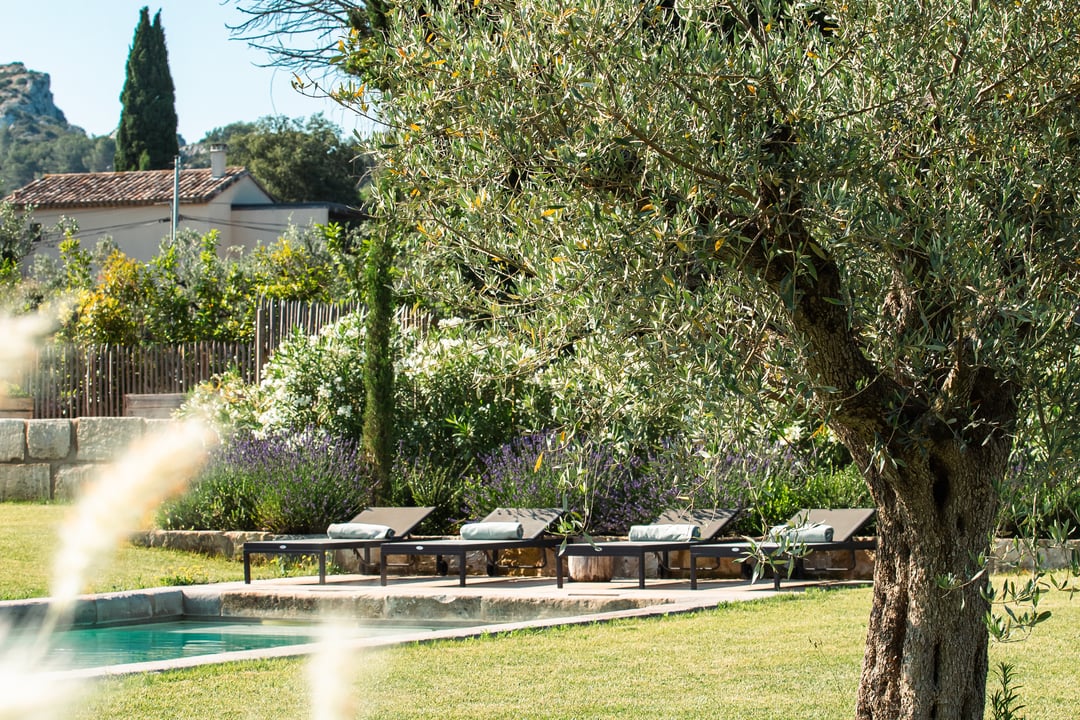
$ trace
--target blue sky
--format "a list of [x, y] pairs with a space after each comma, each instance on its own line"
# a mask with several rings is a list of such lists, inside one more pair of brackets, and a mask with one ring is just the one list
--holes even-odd
[[126, 60], [141, 7], [148, 6], [151, 18], [160, 8], [176, 95], [179, 131], [187, 143], [200, 140], [208, 130], [238, 121], [253, 121], [265, 115], [283, 115], [302, 119], [319, 112], [348, 132], [357, 129], [364, 131], [368, 124], [331, 101], [306, 97], [293, 89], [289, 70], [259, 67], [269, 61], [264, 52], [249, 48], [245, 42], [233, 39], [226, 25], [237, 25], [245, 18], [232, 1], [222, 5], [218, 0], [160, 0], [154, 3], [143, 0], [18, 0], [4, 3], [3, 20], [0, 24], [0, 64], [21, 61], [30, 69], [48, 73], [55, 102], [69, 121], [92, 135], [110, 134], [118, 123], [121, 107], [119, 99], [124, 80]]

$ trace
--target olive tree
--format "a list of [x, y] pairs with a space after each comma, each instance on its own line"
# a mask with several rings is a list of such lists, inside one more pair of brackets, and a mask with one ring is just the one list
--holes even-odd
[[1064, 0], [1021, 2], [858, 0], [819, 6], [782, 2], [620, 1], [401, 0], [385, 6], [346, 38], [340, 63], [359, 79], [337, 93], [363, 110], [374, 98], [390, 131], [379, 146], [383, 171], [395, 179], [395, 192], [378, 194], [378, 212], [412, 228], [412, 278], [450, 297], [471, 297], [477, 312], [542, 325], [567, 348], [587, 336], [614, 335], [673, 364], [681, 358], [724, 358], [701, 371], [727, 374], [723, 387], [814, 416], [843, 442], [862, 471], [878, 509], [874, 596], [856, 712], [857, 718], [979, 718], [984, 712], [988, 648], [985, 558], [1019, 420], [1027, 417], [1033, 390], [1076, 359], [1077, 225], [1080, 18]]
[[7, 202], [0, 202], [0, 278], [17, 277], [20, 263], [30, 254], [36, 233], [32, 206], [19, 213], [12, 204]]

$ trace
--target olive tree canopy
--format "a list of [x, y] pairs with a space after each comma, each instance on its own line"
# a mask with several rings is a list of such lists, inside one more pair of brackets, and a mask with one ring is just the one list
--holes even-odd
[[879, 536], [873, 604], [856, 715], [860, 718], [977, 718], [983, 716], [987, 663], [985, 555], [1018, 426], [1036, 399], [1053, 407], [1052, 392], [1076, 366], [1079, 253], [1076, 245], [1080, 71], [1080, 18], [1064, 0], [1026, 2], [861, 0], [817, 6], [779, 2], [619, 1], [403, 0], [381, 7], [347, 37], [339, 62], [358, 79], [337, 94], [363, 110], [374, 96], [390, 131], [381, 144], [383, 170], [392, 181], [379, 185], [382, 217], [413, 228], [414, 280], [455, 298], [472, 297], [475, 311], [538, 325], [567, 339], [612, 332], [675, 359], [708, 351], [729, 390], [776, 399], [823, 422], [849, 448], [876, 500]]

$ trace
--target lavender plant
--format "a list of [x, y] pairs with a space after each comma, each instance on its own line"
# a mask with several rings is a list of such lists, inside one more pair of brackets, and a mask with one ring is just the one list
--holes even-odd
[[260, 527], [270, 532], [287, 533], [304, 533], [323, 532], [330, 523], [345, 520], [355, 515], [373, 496], [375, 481], [371, 467], [364, 458], [357, 442], [350, 439], [337, 438], [309, 429], [295, 435], [273, 435], [251, 441], [242, 458], [261, 475], [261, 485], [256, 512]]
[[723, 451], [700, 440], [683, 438], [667, 440], [647, 455], [644, 472], [677, 486], [683, 502], [692, 506], [742, 508], [748, 511], [734, 528], [744, 534], [758, 534], [765, 528], [785, 521], [800, 509], [810, 507], [852, 507], [872, 504], [864, 480], [851, 464], [837, 469], [817, 452], [812, 444], [802, 448], [784, 441], [731, 444]]
[[564, 507], [579, 521], [581, 530], [591, 534], [623, 534], [634, 524], [648, 522], [676, 501], [677, 488], [664, 477], [643, 474], [640, 458], [622, 451], [613, 443], [597, 442], [586, 439], [568, 439], [551, 431], [523, 436], [480, 458], [481, 471], [467, 485], [464, 495], [465, 507], [476, 517], [500, 506], [535, 507]]
[[[478, 517], [498, 507], [562, 507], [566, 489], [551, 457], [558, 454], [557, 437], [551, 432], [530, 434], [516, 439], [481, 457], [479, 473], [468, 480], [463, 495], [464, 505], [471, 516]], [[546, 454], [548, 461], [543, 461]]]
[[173, 529], [253, 529], [279, 533], [302, 534], [324, 532], [328, 524], [353, 517], [370, 499], [375, 484], [371, 469], [354, 441], [331, 437], [312, 428], [298, 433], [272, 433], [264, 436], [238, 435], [216, 453], [202, 476], [185, 496], [163, 508], [158, 519], [163, 527]]

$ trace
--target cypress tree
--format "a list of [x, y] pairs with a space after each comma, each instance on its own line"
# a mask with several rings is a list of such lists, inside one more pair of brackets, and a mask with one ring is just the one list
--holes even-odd
[[363, 283], [367, 306], [364, 380], [366, 395], [363, 424], [363, 447], [372, 463], [377, 481], [375, 503], [389, 501], [391, 493], [391, 470], [394, 458], [394, 370], [391, 338], [394, 312], [393, 265], [395, 251], [391, 230], [380, 227], [369, 239], [363, 272]]
[[135, 31], [127, 62], [125, 83], [121, 95], [122, 110], [116, 141], [114, 168], [118, 171], [166, 169], [170, 167], [179, 151], [177, 132], [178, 119], [175, 109], [175, 90], [169, 69], [167, 51], [160, 9], [156, 14], [151, 25], [147, 6], [140, 10], [140, 19]]

